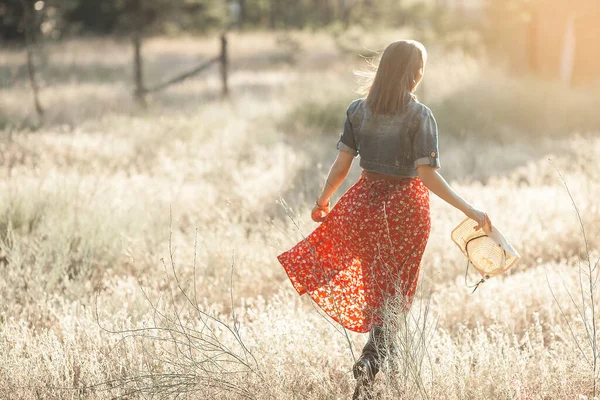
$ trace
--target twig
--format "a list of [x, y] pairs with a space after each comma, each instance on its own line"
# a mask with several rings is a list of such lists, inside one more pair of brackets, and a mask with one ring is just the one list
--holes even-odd
[[[260, 382], [265, 382], [256, 359], [242, 339], [240, 329], [240, 323], [234, 310], [233, 279], [235, 256], [232, 260], [230, 285], [230, 297], [232, 309], [232, 325], [227, 323], [218, 317], [203, 310], [198, 306], [196, 277], [197, 231], [195, 236], [194, 255], [194, 274], [193, 293], [182, 287], [177, 271], [172, 242], [172, 214], [170, 213], [168, 250], [170, 267], [161, 259], [168, 289], [168, 297], [160, 294], [156, 302], [151, 299], [140, 279], [138, 283], [143, 295], [151, 309], [152, 326], [116, 330], [107, 328], [101, 323], [96, 305], [96, 322], [103, 331], [121, 336], [116, 345], [112, 347], [111, 351], [126, 340], [140, 340], [145, 372], [133, 372], [130, 376], [106, 380], [86, 387], [91, 390], [111, 391], [120, 390], [116, 398], [127, 398], [134, 395], [141, 396], [178, 397], [184, 394], [196, 394], [216, 396], [220, 393], [229, 393], [240, 398], [255, 399], [256, 397], [247, 385], [233, 377], [252, 375], [257, 377]], [[186, 308], [196, 316], [201, 327], [195, 327], [184, 313]], [[222, 333], [231, 336], [234, 344], [233, 349], [220, 338]], [[150, 361], [159, 361], [162, 368], [157, 371]], [[176, 294], [183, 295], [183, 301], [177, 300]], [[146, 347], [146, 343], [152, 344], [152, 348]]]
[[[552, 164], [565, 188], [575, 211], [584, 243], [587, 271], [581, 267], [581, 262], [578, 258], [578, 279], [582, 310], [580, 310], [575, 300], [563, 280], [563, 285], [571, 301], [575, 307], [582, 320], [586, 335], [587, 340], [591, 349], [592, 357], [591, 362], [584, 350], [579, 343], [570, 323], [567, 318], [551, 287], [550, 289], [553, 297], [558, 306], [561, 313], [567, 324], [572, 337], [586, 361], [592, 368], [592, 397], [596, 397], [596, 376], [598, 372], [598, 360], [600, 356], [598, 348], [597, 328], [594, 291], [598, 277], [598, 261], [592, 266], [591, 254], [582, 216], [571, 192], [563, 176], [554, 163], [550, 158], [549, 162]], [[591, 310], [591, 322], [586, 316], [586, 308], [588, 302]], [[586, 276], [589, 292], [585, 292], [582, 274]], [[550, 288], [549, 280], [546, 272], [546, 279]]]

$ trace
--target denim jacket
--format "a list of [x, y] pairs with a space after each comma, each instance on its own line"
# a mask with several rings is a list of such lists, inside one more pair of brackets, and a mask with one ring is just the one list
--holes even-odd
[[347, 109], [344, 127], [337, 144], [337, 149], [350, 153], [356, 157], [360, 154], [360, 166], [366, 170], [384, 174], [400, 176], [418, 176], [416, 167], [422, 165], [428, 165], [436, 169], [440, 168], [437, 123], [430, 109], [412, 98], [408, 104], [405, 111], [394, 116], [374, 115], [364, 99], [357, 99], [350, 104]]

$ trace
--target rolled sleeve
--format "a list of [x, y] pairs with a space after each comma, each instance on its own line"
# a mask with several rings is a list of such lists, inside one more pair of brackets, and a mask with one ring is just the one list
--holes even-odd
[[338, 150], [346, 152], [351, 154], [355, 157], [358, 156], [358, 151], [357, 146], [355, 140], [353, 129], [347, 110], [346, 113], [346, 117], [344, 125], [344, 129], [340, 136], [336, 147]]
[[441, 167], [439, 158], [438, 133], [437, 123], [430, 109], [425, 108], [418, 119], [413, 140], [413, 158], [414, 166], [416, 167], [424, 165], [428, 165], [435, 169], [439, 169]]

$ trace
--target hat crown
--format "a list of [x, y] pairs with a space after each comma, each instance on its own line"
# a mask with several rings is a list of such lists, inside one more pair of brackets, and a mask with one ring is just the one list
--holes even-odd
[[500, 275], [507, 271], [514, 266], [520, 257], [516, 250], [512, 247], [496, 227], [491, 231], [486, 227], [475, 230], [477, 222], [467, 217], [452, 232], [451, 237], [465, 255], [473, 265], [485, 279]]

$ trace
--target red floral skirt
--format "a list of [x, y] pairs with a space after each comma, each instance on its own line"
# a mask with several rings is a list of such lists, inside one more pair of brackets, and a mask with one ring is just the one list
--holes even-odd
[[301, 295], [307, 293], [328, 315], [347, 329], [357, 332], [369, 332], [373, 326], [382, 325], [385, 307], [389, 299], [402, 300], [394, 302], [409, 310], [418, 283], [420, 262], [430, 233], [429, 191], [418, 177], [396, 180], [376, 178], [363, 172], [359, 179], [339, 200], [321, 224], [312, 233], [289, 250], [279, 255], [278, 259], [286, 271], [293, 286]]

